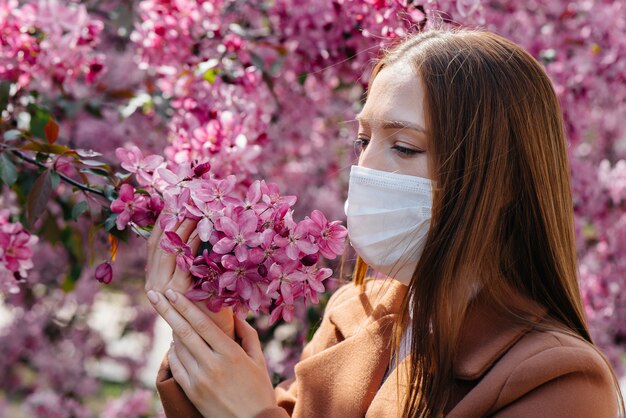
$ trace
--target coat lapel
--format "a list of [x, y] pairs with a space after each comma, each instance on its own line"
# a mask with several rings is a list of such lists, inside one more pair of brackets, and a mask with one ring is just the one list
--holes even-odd
[[[455, 392], [452, 397], [457, 406], [451, 405], [449, 417], [473, 416], [471, 405], [464, 403], [463, 398], [470, 390], [509, 349], [547, 315], [547, 310], [529, 299], [518, 295], [510, 300], [510, 307], [515, 307], [521, 311], [526, 322], [518, 323], [494, 309], [480, 293], [470, 307], [466, 315], [460, 337], [458, 354], [453, 363], [453, 371], [456, 379]], [[408, 358], [405, 358], [394, 372], [390, 374], [376, 395], [367, 413], [367, 417], [394, 418], [399, 417], [398, 405], [408, 389]]]
[[[396, 370], [381, 384], [391, 356], [391, 339], [394, 323], [399, 320], [401, 305], [408, 289], [404, 284], [391, 279], [367, 279], [365, 290], [355, 289], [354, 294], [339, 302], [327, 313], [330, 322], [334, 324], [339, 342], [299, 362], [295, 367], [296, 378], [306, 390], [299, 391], [293, 416], [301, 418], [325, 416], [339, 416], [343, 418], [371, 417], [382, 418], [394, 418], [398, 416], [400, 402], [407, 389], [405, 372], [408, 368], [408, 359], [404, 359]], [[453, 363], [454, 374], [458, 381], [473, 381], [481, 378], [497, 360], [537, 323], [546, 316], [546, 310], [523, 297], [510, 302], [530, 313], [526, 317], [528, 324], [520, 325], [498, 313], [479, 295], [467, 313], [459, 344], [459, 352]]]
[[[354, 295], [336, 305], [328, 313], [330, 322], [335, 325], [340, 342], [298, 363], [295, 368], [296, 378], [307, 390], [297, 394], [298, 400], [295, 407], [294, 416], [305, 417], [335, 416], [345, 418], [362, 418], [376, 395], [385, 372], [391, 352], [390, 341], [394, 323], [398, 320], [398, 312], [407, 287], [398, 282], [390, 280], [376, 280], [375, 284], [368, 281], [365, 291], [356, 291]], [[316, 384], [307, 385], [307, 380]]]

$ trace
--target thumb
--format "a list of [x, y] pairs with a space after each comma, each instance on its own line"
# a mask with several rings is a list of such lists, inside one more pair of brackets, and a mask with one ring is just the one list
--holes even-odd
[[265, 364], [265, 360], [258, 335], [257, 330], [250, 325], [245, 319], [240, 319], [234, 314], [235, 333], [241, 338], [241, 345], [244, 350], [253, 360], [259, 364]]

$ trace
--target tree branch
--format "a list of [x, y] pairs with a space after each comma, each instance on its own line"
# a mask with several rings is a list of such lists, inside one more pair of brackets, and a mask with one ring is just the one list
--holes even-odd
[[[57, 174], [64, 181], [84, 191], [99, 195], [105, 198], [107, 197], [104, 192], [100, 190], [90, 187], [75, 180], [55, 170], [51, 169], [44, 164], [26, 155], [20, 151], [13, 149], [8, 149], [12, 154], [24, 161], [28, 162], [37, 166], [45, 169], [49, 169]], [[4, 148], [8, 148], [5, 144], [1, 144]]]

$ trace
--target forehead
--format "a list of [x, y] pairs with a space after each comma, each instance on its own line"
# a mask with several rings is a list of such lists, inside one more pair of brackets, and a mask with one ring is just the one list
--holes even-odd
[[368, 92], [367, 100], [358, 118], [374, 120], [403, 120], [424, 126], [424, 114], [423, 110], [424, 94], [421, 82], [415, 70], [408, 63], [398, 62], [382, 69], [375, 78]]

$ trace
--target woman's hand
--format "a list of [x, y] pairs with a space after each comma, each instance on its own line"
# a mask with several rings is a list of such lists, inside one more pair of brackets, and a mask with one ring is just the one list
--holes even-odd
[[[147, 258], [145, 292], [152, 290], [162, 293], [168, 288], [184, 294], [191, 287], [192, 283], [190, 274], [179, 269], [176, 265], [176, 255], [165, 252], [160, 246], [160, 242], [165, 234], [159, 226], [159, 219], [157, 219], [153, 230], [147, 244]], [[198, 301], [197, 306], [221, 329], [230, 337], [234, 338], [235, 332], [232, 308], [226, 306], [216, 313], [207, 308], [204, 303]], [[186, 218], [181, 222], [177, 223], [173, 229], [190, 248], [195, 256], [201, 243], [196, 228], [197, 222]]]
[[244, 320], [234, 319], [236, 332], [241, 339], [241, 346], [223, 333], [221, 329], [194, 304], [183, 295], [168, 289], [164, 295], [153, 291], [148, 292], [148, 296], [158, 312], [169, 324], [177, 337], [173, 346], [168, 353], [169, 364], [173, 376], [191, 401], [203, 416], [218, 417], [253, 417], [264, 409], [276, 406], [274, 391], [266, 367], [265, 361], [256, 330]]

